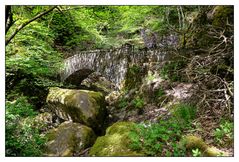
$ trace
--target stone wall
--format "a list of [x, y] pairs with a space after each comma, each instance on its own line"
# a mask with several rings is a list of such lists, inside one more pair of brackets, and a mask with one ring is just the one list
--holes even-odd
[[80, 70], [90, 70], [101, 73], [104, 76], [118, 87], [124, 78], [127, 71], [129, 65], [134, 63], [139, 65], [148, 61], [155, 62], [163, 61], [171, 55], [168, 49], [162, 48], [150, 49], [136, 50], [131, 46], [124, 46], [121, 48], [107, 50], [103, 50], [81, 51], [75, 51], [70, 58], [65, 59], [65, 64], [64, 68], [61, 72], [61, 80], [64, 81], [71, 75], [76, 72]]

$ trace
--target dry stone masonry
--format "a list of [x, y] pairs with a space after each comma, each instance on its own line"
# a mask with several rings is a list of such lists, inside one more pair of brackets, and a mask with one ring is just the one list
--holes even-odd
[[148, 62], [149, 60], [152, 62], [158, 62], [163, 61], [170, 56], [170, 52], [168, 49], [162, 48], [139, 50], [135, 50], [131, 45], [126, 45], [121, 48], [106, 50], [79, 51], [74, 52], [71, 57], [67, 58], [64, 62], [64, 68], [61, 72], [61, 80], [64, 81], [71, 75], [75, 73], [80, 71], [80, 75], [84, 75], [84, 71], [89, 71], [93, 72], [93, 71], [101, 73], [107, 79], [112, 82], [118, 87], [124, 79], [128, 68], [130, 64]]

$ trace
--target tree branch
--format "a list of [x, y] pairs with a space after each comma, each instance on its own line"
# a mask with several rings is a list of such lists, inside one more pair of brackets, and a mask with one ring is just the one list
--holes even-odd
[[47, 14], [53, 10], [53, 9], [57, 7], [58, 6], [54, 6], [49, 9], [41, 13], [40, 13], [31, 19], [25, 22], [19, 26], [17, 28], [10, 36], [10, 37], [6, 39], [5, 43], [6, 47], [15, 36], [19, 31], [32, 22], [41, 17]]

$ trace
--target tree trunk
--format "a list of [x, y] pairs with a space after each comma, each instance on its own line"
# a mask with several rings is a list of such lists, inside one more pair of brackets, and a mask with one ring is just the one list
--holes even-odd
[[7, 23], [7, 21], [10, 15], [11, 11], [11, 6], [6, 6], [5, 9], [5, 26]]
[[9, 5], [5, 7], [5, 35], [7, 33], [10, 28], [14, 23], [11, 10], [11, 5], [10, 7]]

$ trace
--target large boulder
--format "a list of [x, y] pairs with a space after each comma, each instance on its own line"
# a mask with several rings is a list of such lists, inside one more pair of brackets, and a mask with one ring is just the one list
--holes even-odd
[[76, 122], [81, 123], [93, 128], [94, 129], [99, 130], [102, 126], [104, 122], [106, 110], [105, 107], [105, 101], [104, 97], [101, 93], [92, 91], [85, 90], [81, 90], [63, 89], [56, 87], [54, 87], [49, 89], [49, 93], [47, 97], [47, 100], [48, 106], [56, 115], [62, 119]]
[[78, 153], [91, 146], [94, 142], [96, 138], [96, 137], [92, 129], [86, 126], [79, 123], [75, 123], [67, 121], [67, 122], [62, 123], [59, 127], [51, 130], [47, 133], [46, 137], [48, 138], [48, 143], [47, 141], [45, 152], [45, 156], [73, 156]]
[[129, 136], [129, 133], [133, 130], [135, 129], [135, 124], [131, 122], [118, 122], [107, 128], [105, 136], [98, 137], [95, 143], [91, 149], [90, 150], [89, 155], [92, 156], [143, 156], [143, 153], [133, 151], [129, 148], [131, 140]]

